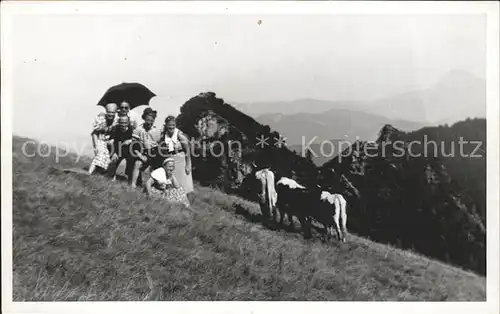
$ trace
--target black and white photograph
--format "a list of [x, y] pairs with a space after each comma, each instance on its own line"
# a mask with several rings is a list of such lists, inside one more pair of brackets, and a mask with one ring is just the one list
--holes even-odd
[[[266, 312], [265, 303], [208, 303], [164, 301], [325, 301], [329, 303], [272, 302], [273, 311], [353, 311], [348, 308], [386, 313], [412, 310], [497, 313], [499, 309], [499, 207], [498, 2], [328, 2], [164, 2], [8, 1], [2, 3], [1, 103], [2, 139], [2, 309], [7, 313], [56, 311], [58, 304], [76, 314], [79, 305], [92, 312], [104, 303], [108, 313], [117, 309], [152, 312], [148, 304], [168, 312], [180, 312], [184, 305], [199, 313], [215, 309], [259, 313]], [[404, 304], [397, 311], [383, 306]]]

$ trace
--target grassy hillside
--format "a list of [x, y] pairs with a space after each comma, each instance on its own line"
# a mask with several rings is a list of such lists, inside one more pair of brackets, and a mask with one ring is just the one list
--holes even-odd
[[119, 182], [113, 183], [104, 178], [61, 172], [58, 168], [71, 167], [81, 168], [84, 164], [74, 164], [74, 157], [68, 157], [56, 164], [54, 158], [24, 157], [21, 152], [22, 139], [14, 138], [13, 157], [13, 301], [32, 300], [42, 301], [58, 300], [375, 300], [485, 300], [485, 278], [426, 258], [353, 236], [346, 245], [321, 243], [316, 236], [313, 240], [304, 240], [299, 234], [265, 229], [259, 223], [258, 209], [256, 205], [211, 189], [198, 187], [190, 198], [196, 213], [170, 206], [157, 199], [149, 199], [137, 191], [128, 191], [125, 185]]

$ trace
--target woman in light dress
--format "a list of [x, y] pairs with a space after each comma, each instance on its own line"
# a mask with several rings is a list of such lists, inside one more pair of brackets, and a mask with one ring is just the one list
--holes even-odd
[[96, 169], [103, 171], [106, 171], [111, 161], [110, 158], [109, 146], [111, 138], [110, 137], [111, 132], [117, 120], [117, 105], [113, 103], [106, 104], [106, 113], [101, 113], [94, 119], [91, 133], [94, 152], [94, 157], [88, 170], [89, 174], [93, 174]]
[[185, 191], [174, 174], [176, 165], [174, 158], [168, 158], [163, 161], [163, 165], [152, 172], [149, 179], [146, 183], [146, 191], [148, 195], [156, 195], [166, 199], [169, 203], [178, 203], [183, 204], [187, 207], [191, 207]]
[[167, 157], [173, 159], [175, 162], [174, 176], [187, 194], [194, 190], [191, 168], [191, 156], [189, 144], [187, 136], [180, 131], [176, 126], [176, 118], [173, 116], [168, 116], [165, 120], [165, 124], [162, 132], [159, 147], [161, 157]]

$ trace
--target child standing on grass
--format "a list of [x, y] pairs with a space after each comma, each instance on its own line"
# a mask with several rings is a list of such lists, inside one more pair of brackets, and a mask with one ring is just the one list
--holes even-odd
[[146, 191], [148, 195], [157, 195], [165, 198], [168, 202], [175, 203], [180, 203], [189, 208], [190, 206], [185, 190], [179, 183], [176, 177], [173, 175], [175, 167], [175, 160], [172, 158], [168, 158], [163, 161], [163, 166], [153, 171], [149, 179], [146, 183]]

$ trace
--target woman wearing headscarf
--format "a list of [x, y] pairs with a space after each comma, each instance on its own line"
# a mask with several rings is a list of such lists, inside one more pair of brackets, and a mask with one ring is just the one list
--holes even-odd
[[171, 203], [179, 203], [189, 207], [190, 205], [185, 191], [174, 174], [176, 163], [173, 158], [168, 158], [163, 161], [163, 166], [153, 171], [149, 179], [146, 183], [146, 191], [148, 195], [156, 195], [164, 198]]
[[191, 168], [191, 154], [187, 136], [180, 131], [176, 126], [176, 120], [174, 116], [168, 116], [165, 120], [164, 127], [161, 136], [159, 147], [159, 152], [161, 157], [165, 157], [172, 158], [175, 162], [175, 170], [174, 174], [180, 184], [186, 193], [194, 191]]
[[93, 122], [91, 135], [94, 152], [94, 157], [89, 168], [89, 174], [93, 174], [97, 167], [106, 171], [110, 163], [110, 156], [109, 147], [111, 139], [111, 132], [117, 120], [117, 105], [113, 103], [108, 103], [105, 108], [106, 112], [97, 115]]
[[131, 182], [131, 186], [135, 189], [137, 181], [140, 177], [140, 173], [148, 169], [150, 166], [152, 171], [162, 165], [156, 163], [158, 152], [158, 143], [160, 139], [161, 132], [154, 124], [158, 112], [154, 110], [148, 107], [149, 108], [144, 109], [142, 116], [144, 123], [140, 124], [133, 132], [133, 150], [136, 156]]

